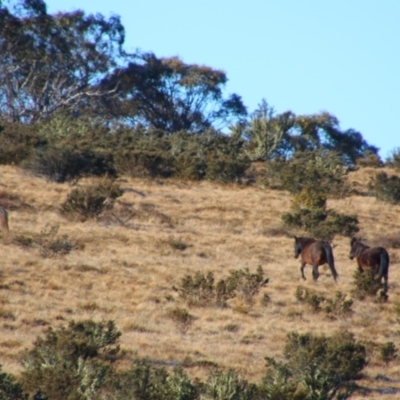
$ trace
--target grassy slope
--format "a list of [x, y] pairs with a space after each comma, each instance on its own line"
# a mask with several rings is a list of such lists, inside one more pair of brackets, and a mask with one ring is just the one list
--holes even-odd
[[[277, 356], [281, 354], [287, 331], [328, 333], [344, 328], [354, 332], [357, 338], [383, 343], [391, 340], [398, 345], [400, 325], [393, 310], [393, 305], [400, 302], [399, 270], [400, 250], [388, 247], [392, 260], [390, 272], [390, 301], [384, 305], [355, 301], [353, 315], [345, 319], [333, 321], [312, 313], [296, 301], [294, 294], [298, 284], [314, 289], [331, 298], [337, 290], [350, 293], [355, 263], [348, 259], [349, 245], [347, 238], [338, 237], [334, 240], [336, 265], [340, 277], [336, 285], [326, 268], [320, 268], [321, 276], [316, 284], [312, 282], [310, 266], [306, 268], [307, 282], [300, 280], [299, 262], [293, 258], [293, 242], [280, 228], [280, 214], [290, 208], [290, 198], [286, 193], [253, 187], [224, 186], [209, 182], [191, 183], [172, 181], [151, 181], [124, 177], [118, 181], [126, 191], [116, 206], [121, 216], [128, 215], [127, 210], [133, 211], [133, 218], [125, 218], [125, 226], [112, 221], [79, 223], [67, 221], [58, 214], [58, 208], [72, 188], [69, 184], [56, 184], [23, 175], [16, 167], [0, 166], [0, 203], [10, 208], [10, 228], [13, 235], [33, 236], [49, 225], [60, 224], [59, 232], [81, 247], [62, 258], [42, 258], [37, 249], [25, 250], [8, 240], [0, 241], [1, 265], [0, 313], [0, 361], [5, 371], [19, 373], [18, 354], [49, 326], [58, 326], [71, 319], [114, 320], [123, 334], [121, 340], [126, 362], [134, 355], [145, 356], [168, 365], [211, 361], [221, 366], [235, 368], [250, 380], [258, 380], [264, 372], [264, 356]], [[168, 316], [168, 310], [176, 306], [187, 307], [172, 289], [186, 273], [214, 271], [217, 279], [228, 274], [229, 270], [247, 267], [254, 272], [260, 264], [271, 281], [251, 307], [238, 299], [233, 299], [227, 309], [192, 308], [188, 311], [197, 318], [187, 334], [182, 335]], [[360, 235], [371, 244], [383, 244], [399, 235], [400, 221], [397, 217], [400, 207], [378, 202], [372, 197], [353, 196], [345, 199], [329, 201], [329, 207], [348, 213], [358, 213], [361, 227]], [[400, 387], [400, 368], [397, 362], [385, 366], [373, 357], [366, 371], [366, 378], [360, 383], [372, 389], [367, 398], [395, 398], [396, 394], [383, 396], [383, 389]], [[364, 169], [349, 177], [362, 189], [373, 170]], [[206, 370], [198, 365], [189, 369], [193, 375], [204, 376]], [[264, 292], [269, 294], [271, 302], [264, 306], [260, 301]], [[388, 382], [375, 379], [377, 374], [385, 375], [392, 380]], [[185, 251], [176, 248], [177, 242], [187, 244]]]

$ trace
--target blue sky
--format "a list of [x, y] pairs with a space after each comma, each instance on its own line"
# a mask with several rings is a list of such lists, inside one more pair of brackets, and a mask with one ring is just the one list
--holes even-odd
[[400, 130], [397, 119], [400, 113], [400, 0], [141, 0], [47, 0], [48, 12], [69, 11], [79, 8], [89, 13], [98, 12], [108, 17], [112, 14], [120, 15], [126, 31], [125, 49], [133, 51], [137, 49], [154, 52], [158, 57], [179, 56], [184, 62], [201, 64], [225, 71], [229, 79], [225, 92], [239, 94], [251, 113], [264, 97], [278, 113], [290, 110], [297, 114], [309, 114], [327, 111], [339, 118], [341, 129], [353, 128], [360, 131], [367, 141], [381, 149], [380, 154], [384, 159], [395, 148], [400, 147]]

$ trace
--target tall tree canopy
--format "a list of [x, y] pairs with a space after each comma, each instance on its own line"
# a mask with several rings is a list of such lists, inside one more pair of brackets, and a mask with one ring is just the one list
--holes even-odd
[[122, 117], [133, 123], [138, 123], [160, 129], [171, 133], [183, 130], [188, 132], [199, 133], [210, 127], [219, 128], [232, 122], [246, 115], [246, 109], [241, 100], [240, 96], [233, 94], [225, 99], [223, 95], [223, 88], [227, 81], [227, 75], [222, 71], [194, 64], [186, 64], [177, 57], [167, 58], [157, 58], [153, 53], [146, 53], [137, 58], [136, 62], [130, 62], [127, 67], [117, 69], [110, 77], [104, 79], [101, 86], [106, 90], [110, 90], [118, 84], [118, 97], [109, 98], [102, 103], [113, 116]]
[[377, 155], [379, 149], [367, 142], [359, 132], [353, 129], [341, 130], [338, 119], [331, 114], [324, 112], [308, 115], [297, 115], [289, 111], [277, 115], [264, 99], [247, 123], [240, 126], [248, 142], [248, 156], [254, 160], [266, 160], [278, 156], [290, 156], [297, 151], [307, 151], [324, 150], [335, 151], [342, 156], [344, 162], [349, 165], [354, 164], [358, 158], [362, 158], [368, 153]]
[[[106, 92], [96, 84], [115, 67], [122, 53], [122, 45], [124, 41], [124, 30], [119, 17], [115, 16], [108, 19], [99, 14], [86, 16], [83, 11], [63, 12], [52, 15], [48, 14], [44, 0], [21, 0], [16, 2], [0, 3], [0, 117], [12, 122], [32, 122], [46, 118], [60, 108], [74, 110], [86, 97], [101, 96]], [[107, 92], [114, 91], [116, 88], [108, 87]]]

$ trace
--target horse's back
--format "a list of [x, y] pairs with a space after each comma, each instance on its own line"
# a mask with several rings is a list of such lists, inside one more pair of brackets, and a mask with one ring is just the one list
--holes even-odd
[[326, 246], [327, 242], [319, 241], [315, 241], [309, 244], [303, 251], [302, 254], [303, 260], [309, 264], [313, 264], [322, 265], [328, 263], [328, 256]]
[[367, 249], [363, 252], [359, 258], [360, 263], [361, 262], [362, 266], [370, 267], [375, 268], [373, 267], [378, 267], [380, 266], [382, 257], [386, 257], [389, 262], [389, 257], [388, 253], [386, 249], [382, 247], [375, 247]]

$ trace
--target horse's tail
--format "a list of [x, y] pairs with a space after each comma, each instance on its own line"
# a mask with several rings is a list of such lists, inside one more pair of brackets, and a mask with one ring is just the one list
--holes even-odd
[[390, 261], [388, 251], [387, 253], [386, 249], [382, 248], [382, 250], [380, 256], [379, 278], [381, 280], [384, 276], [386, 280], [388, 275], [389, 263]]
[[8, 216], [8, 214], [4, 207], [1, 207], [0, 205], [0, 224], [3, 235], [3, 237], [5, 237], [9, 235]]
[[335, 268], [334, 261], [333, 253], [331, 245], [327, 242], [324, 242], [323, 247], [325, 250], [328, 263], [330, 269], [332, 273], [332, 275], [335, 281], [337, 280], [338, 274]]

